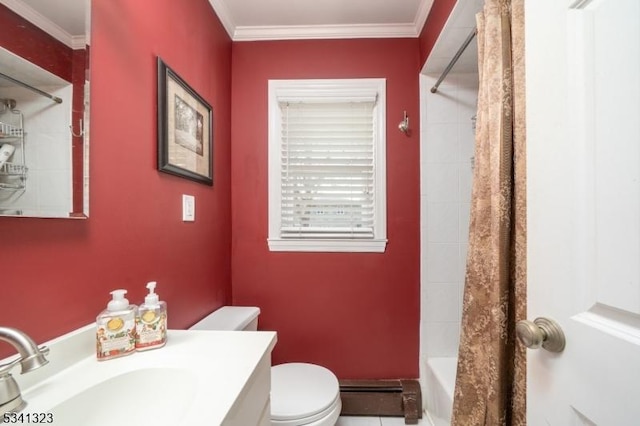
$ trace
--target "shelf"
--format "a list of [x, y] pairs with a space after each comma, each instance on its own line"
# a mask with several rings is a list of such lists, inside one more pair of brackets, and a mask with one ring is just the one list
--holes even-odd
[[[18, 193], [23, 193], [26, 189], [26, 185], [28, 169], [25, 163], [25, 149], [24, 144], [23, 117], [21, 112], [18, 117], [13, 116], [11, 122], [19, 120], [20, 125], [10, 124], [4, 121], [0, 120], [0, 146], [6, 143], [13, 145], [16, 152], [13, 152], [12, 161], [8, 161], [0, 166], [0, 190]], [[6, 207], [3, 203], [2, 207]]]
[[26, 176], [28, 169], [26, 165], [7, 162], [0, 167], [0, 175], [7, 176]]
[[0, 181], [0, 190], [12, 190], [10, 191], [22, 190], [26, 188], [26, 178], [28, 169], [26, 165], [7, 162], [0, 167], [0, 177], [5, 177], [6, 180]]
[[0, 122], [0, 139], [7, 139], [20, 138], [24, 136], [23, 129], [6, 123]]
[[16, 209], [8, 209], [0, 208], [0, 215], [6, 215], [15, 216], [19, 216], [24, 214], [22, 210]]
[[21, 182], [21, 183], [12, 184], [6, 183], [0, 183], [0, 190], [20, 190], [25, 188], [26, 186], [25, 184]]

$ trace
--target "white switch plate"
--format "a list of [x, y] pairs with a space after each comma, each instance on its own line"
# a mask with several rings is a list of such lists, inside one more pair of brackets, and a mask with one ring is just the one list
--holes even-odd
[[195, 196], [183, 194], [182, 199], [182, 220], [186, 222], [191, 222], [195, 221]]

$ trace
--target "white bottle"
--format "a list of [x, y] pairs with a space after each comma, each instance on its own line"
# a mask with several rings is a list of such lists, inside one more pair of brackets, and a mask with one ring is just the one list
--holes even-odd
[[136, 322], [136, 341], [135, 346], [137, 351], [142, 351], [161, 347], [165, 345], [167, 340], [167, 307], [166, 302], [159, 300], [159, 296], [154, 291], [157, 283], [154, 281], [149, 283], [145, 286], [149, 289], [149, 293], [145, 298], [144, 303], [140, 305]]
[[2, 167], [8, 160], [14, 152], [16, 147], [10, 144], [7, 143], [0, 146], [0, 167]]
[[98, 315], [96, 321], [97, 326], [96, 335], [97, 342], [96, 353], [98, 360], [105, 360], [126, 355], [133, 353], [135, 349], [136, 329], [136, 324], [135, 326], [137, 307], [130, 304], [124, 296], [128, 291], [120, 289], [110, 292], [112, 295], [112, 300], [108, 302], [107, 308]]

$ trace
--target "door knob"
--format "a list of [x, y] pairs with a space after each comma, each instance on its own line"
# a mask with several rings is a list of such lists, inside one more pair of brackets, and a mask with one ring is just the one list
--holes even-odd
[[523, 320], [517, 322], [516, 327], [516, 334], [520, 342], [529, 349], [537, 349], [541, 347], [551, 352], [562, 352], [565, 346], [565, 337], [563, 332], [558, 323], [551, 319], [540, 317], [533, 321]]

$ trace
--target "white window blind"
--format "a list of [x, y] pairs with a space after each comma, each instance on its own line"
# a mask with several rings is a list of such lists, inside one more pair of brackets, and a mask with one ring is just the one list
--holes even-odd
[[374, 118], [375, 98], [355, 101], [280, 102], [281, 114], [281, 209], [280, 238], [374, 239], [375, 217], [375, 122]]
[[359, 79], [269, 80], [269, 193], [269, 225], [267, 242], [271, 251], [362, 252], [384, 252], [386, 247], [386, 83], [382, 78]]

